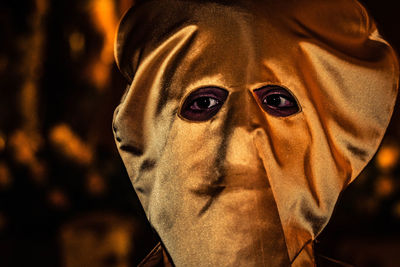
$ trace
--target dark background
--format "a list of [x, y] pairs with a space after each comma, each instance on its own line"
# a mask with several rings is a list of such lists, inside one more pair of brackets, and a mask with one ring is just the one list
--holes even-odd
[[[112, 113], [127, 85], [113, 62], [113, 44], [115, 29], [119, 19], [134, 0], [26, 0], [22, 1], [1, 1], [0, 6], [0, 258], [0, 266], [134, 266], [154, 244], [151, 233], [114, 145], [111, 129]], [[362, 174], [341, 196], [331, 221], [316, 242], [316, 252], [359, 266], [400, 266], [397, 255], [400, 251], [400, 154], [400, 112], [398, 104], [394, 116], [380, 150]], [[399, 51], [400, 43], [398, 12], [395, 1], [375, 1], [369, 0], [364, 2], [370, 12], [375, 18], [383, 36]]]

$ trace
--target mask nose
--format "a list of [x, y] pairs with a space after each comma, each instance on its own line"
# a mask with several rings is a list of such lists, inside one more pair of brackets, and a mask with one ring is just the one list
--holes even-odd
[[267, 121], [264, 112], [259, 105], [252, 92], [248, 90], [232, 94], [231, 101], [232, 119], [236, 127], [241, 127], [245, 129], [250, 132], [260, 128], [265, 128], [267, 125]]
[[227, 139], [227, 144], [226, 163], [230, 166], [238, 166], [245, 169], [252, 170], [263, 168], [259, 156], [259, 152], [255, 144], [255, 138], [257, 138], [257, 132], [262, 131], [266, 131], [267, 123], [264, 112], [259, 106], [253, 95], [250, 91], [249, 91], [232, 94], [230, 112], [232, 112], [231, 118], [230, 133]]

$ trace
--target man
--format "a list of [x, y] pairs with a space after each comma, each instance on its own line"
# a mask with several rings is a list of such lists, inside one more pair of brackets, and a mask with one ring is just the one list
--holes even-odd
[[305, 0], [240, 0], [236, 1], [165, 0], [161, 1], [143, 1], [126, 13], [120, 24], [116, 41], [116, 61], [130, 85], [115, 113], [114, 130], [117, 146], [148, 219], [160, 237], [161, 243], [144, 262], [142, 266], [151, 266], [157, 258], [165, 265], [191, 266], [314, 266], [313, 241], [328, 222], [339, 194], [360, 172], [372, 157], [380, 143], [392, 113], [397, 91], [398, 64], [392, 48], [380, 37], [373, 21], [362, 6], [354, 0], [325, 1]]

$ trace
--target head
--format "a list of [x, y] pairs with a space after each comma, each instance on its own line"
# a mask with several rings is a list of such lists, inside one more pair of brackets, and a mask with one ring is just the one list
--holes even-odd
[[362, 170], [374, 154], [380, 143], [391, 116], [397, 91], [398, 64], [392, 48], [380, 37], [373, 21], [362, 6], [354, 0], [325, 1], [301, 0], [238, 1], [150, 0], [137, 5], [126, 13], [120, 24], [116, 41], [116, 61], [130, 84], [114, 114], [114, 131], [117, 145], [133, 185], [148, 218], [177, 266], [282, 266], [309, 264], [313, 262], [312, 242], [328, 222], [340, 193]]

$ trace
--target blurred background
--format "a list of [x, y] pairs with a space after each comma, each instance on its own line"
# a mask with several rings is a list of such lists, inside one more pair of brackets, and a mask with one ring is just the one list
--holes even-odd
[[[0, 266], [135, 266], [157, 241], [147, 223], [114, 144], [111, 129], [112, 112], [126, 88], [126, 82], [117, 70], [113, 57], [113, 45], [115, 30], [119, 19], [135, 0], [20, 0], [22, 1], [0, 1], [0, 242]], [[400, 112], [398, 105], [381, 148], [365, 170], [341, 197], [331, 221], [316, 242], [316, 252], [359, 266], [400, 266], [398, 254], [400, 249]], [[400, 47], [399, 22], [396, 2], [364, 0], [364, 4], [376, 19], [382, 33], [398, 52]]]

